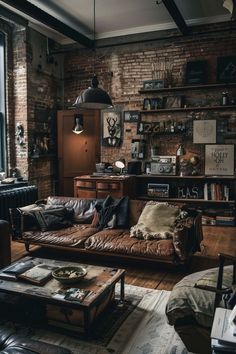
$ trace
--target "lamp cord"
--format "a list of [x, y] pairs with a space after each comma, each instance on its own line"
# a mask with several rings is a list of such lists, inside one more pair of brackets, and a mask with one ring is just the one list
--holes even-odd
[[95, 39], [96, 29], [95, 14], [96, 16], [95, 11], [95, 0], [94, 0], [93, 13], [94, 17], [93, 15], [94, 22], [93, 20], [93, 49], [94, 53], [93, 64], [93, 74], [95, 77], [95, 70], [96, 54], [96, 48]]

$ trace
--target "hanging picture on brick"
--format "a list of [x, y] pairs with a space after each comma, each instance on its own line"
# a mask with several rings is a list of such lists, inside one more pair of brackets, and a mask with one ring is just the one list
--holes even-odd
[[185, 81], [186, 85], [193, 85], [206, 84], [207, 82], [207, 68], [208, 64], [206, 60], [201, 60], [199, 61], [193, 61], [187, 62], [186, 67], [186, 79]]
[[117, 147], [121, 145], [122, 141], [122, 130], [123, 126], [122, 121], [122, 112], [120, 111], [114, 110], [110, 109], [112, 110], [106, 110], [102, 111], [102, 145], [108, 147]]
[[227, 176], [228, 175], [230, 176], [234, 175], [234, 145], [232, 144], [216, 144], [214, 145], [206, 145], [205, 148], [205, 175], [223, 175]]
[[211, 143], [215, 144], [216, 142], [216, 120], [210, 119], [212, 120], [194, 120], [193, 123], [193, 143], [198, 144], [209, 144]]
[[217, 82], [220, 83], [235, 83], [236, 81], [236, 56], [229, 56], [225, 57], [219, 57], [217, 60]]

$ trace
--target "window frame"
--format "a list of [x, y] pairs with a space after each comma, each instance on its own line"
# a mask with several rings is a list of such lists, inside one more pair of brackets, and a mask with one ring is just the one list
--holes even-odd
[[0, 78], [2, 78], [2, 80], [0, 80], [0, 171], [2, 171], [6, 172], [7, 168], [6, 139], [6, 120], [5, 116], [6, 112], [6, 75], [5, 54], [5, 37], [4, 33], [0, 31]]

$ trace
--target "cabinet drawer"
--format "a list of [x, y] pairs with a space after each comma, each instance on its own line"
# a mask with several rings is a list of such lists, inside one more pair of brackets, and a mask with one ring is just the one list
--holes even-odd
[[96, 182], [94, 181], [82, 181], [78, 180], [80, 181], [76, 181], [76, 186], [82, 188], [95, 189], [96, 187]]
[[108, 191], [102, 190], [98, 190], [97, 193], [97, 198], [100, 199], [104, 199], [109, 195], [110, 195], [114, 198], [121, 198], [122, 196], [119, 190], [118, 191], [114, 191], [110, 190], [111, 191], [106, 190]]
[[96, 190], [77, 189], [77, 197], [80, 198], [87, 198], [96, 199]]
[[120, 189], [120, 185], [119, 182], [97, 182], [96, 186], [97, 190], [118, 190]]

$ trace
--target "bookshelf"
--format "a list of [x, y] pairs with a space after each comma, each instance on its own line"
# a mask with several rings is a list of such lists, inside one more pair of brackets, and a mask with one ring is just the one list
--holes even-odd
[[[235, 226], [235, 204], [236, 176], [170, 176], [156, 175], [140, 175], [136, 177], [136, 197], [139, 199], [165, 201], [181, 205], [185, 205], [202, 210], [203, 216], [202, 220], [204, 225]], [[161, 197], [159, 191], [163, 185], [168, 185], [168, 196]], [[152, 194], [149, 193], [149, 184], [152, 188]], [[155, 187], [153, 192], [153, 187], [156, 185], [156, 192], [155, 194]]]

